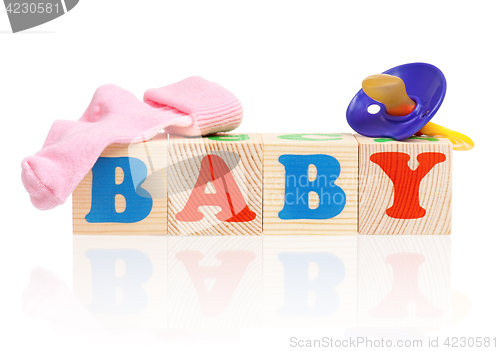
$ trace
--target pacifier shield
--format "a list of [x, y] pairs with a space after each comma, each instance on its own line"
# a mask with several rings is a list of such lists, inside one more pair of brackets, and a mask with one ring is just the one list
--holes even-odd
[[[368, 97], [362, 89], [355, 95], [347, 109], [346, 116], [349, 124], [357, 133], [370, 137], [387, 137], [399, 140], [403, 140], [415, 134], [429, 122], [438, 110], [445, 96], [446, 90], [446, 81], [442, 72], [435, 66], [424, 63], [411, 63], [392, 68], [382, 73], [397, 76], [403, 80], [408, 94], [417, 104], [414, 110], [406, 116], [392, 116], [387, 113], [384, 105]], [[369, 113], [368, 108], [372, 105], [380, 105], [380, 110], [375, 113]]]

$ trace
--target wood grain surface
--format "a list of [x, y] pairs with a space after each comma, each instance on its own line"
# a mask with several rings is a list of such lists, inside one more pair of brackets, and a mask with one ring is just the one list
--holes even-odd
[[[262, 134], [264, 149], [264, 235], [307, 235], [311, 234], [328, 235], [355, 235], [357, 231], [358, 151], [358, 144], [353, 135], [345, 133], [334, 133], [332, 134], [307, 134], [297, 140], [280, 138], [283, 134]], [[341, 168], [340, 176], [334, 183], [343, 189], [346, 195], [346, 206], [340, 214], [330, 219], [308, 219], [282, 220], [278, 215], [284, 206], [285, 182], [285, 168], [279, 161], [279, 157], [284, 154], [305, 155], [323, 154], [333, 156], [339, 161]], [[313, 209], [318, 206], [319, 200], [317, 193], [309, 192], [309, 207]], [[309, 180], [314, 180], [316, 176], [315, 166], [309, 168]]]
[[[132, 157], [140, 159], [146, 165], [148, 177], [141, 187], [149, 192], [153, 199], [153, 206], [150, 214], [144, 219], [135, 223], [90, 223], [84, 218], [91, 210], [93, 177], [101, 176], [90, 171], [84, 178], [73, 192], [73, 234], [100, 235], [167, 235], [167, 226], [166, 159], [168, 138], [166, 134], [160, 133], [153, 139], [145, 142], [130, 144], [113, 144], [104, 150], [100, 157]], [[126, 209], [126, 199], [121, 195], [116, 195], [115, 200], [115, 208], [118, 213]], [[118, 185], [123, 181], [124, 171], [117, 167], [115, 171], [115, 181]]]
[[[452, 145], [447, 138], [411, 138], [404, 141], [395, 141], [391, 139], [377, 138], [370, 138], [356, 134], [355, 136], [359, 143], [359, 233], [363, 235], [370, 235], [375, 234], [384, 235], [425, 234], [437, 235], [442, 234], [451, 234], [451, 199]], [[441, 153], [446, 156], [446, 160], [435, 165], [420, 182], [419, 191], [419, 203], [426, 213], [422, 218], [404, 219], [394, 218], [387, 215], [387, 209], [393, 205], [394, 197], [394, 184], [378, 164], [371, 161], [370, 157], [374, 154], [384, 152], [407, 153], [411, 157], [407, 164], [412, 171], [418, 167], [417, 155], [424, 153]], [[404, 186], [411, 187], [414, 180], [408, 178]]]
[[[223, 133], [207, 137], [194, 137], [170, 136], [168, 156], [168, 180], [169, 202], [168, 217], [169, 235], [262, 235], [262, 142], [259, 134], [252, 134]], [[176, 215], [184, 209], [199, 177], [203, 159], [209, 155], [219, 156], [231, 172], [224, 176], [224, 187], [230, 179], [226, 177], [232, 177], [236, 181], [237, 187], [250, 211], [256, 215], [253, 220], [237, 222], [222, 221], [216, 217], [222, 208], [215, 206], [199, 206], [198, 211], [203, 214], [202, 220], [192, 221], [183, 221], [176, 219]], [[206, 194], [213, 194], [215, 189], [210, 181], [202, 192]], [[235, 207], [231, 209], [237, 213], [243, 209]]]

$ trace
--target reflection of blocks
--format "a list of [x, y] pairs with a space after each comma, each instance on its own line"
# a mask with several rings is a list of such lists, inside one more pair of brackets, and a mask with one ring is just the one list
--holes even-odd
[[451, 142], [445, 138], [414, 137], [402, 142], [398, 142], [391, 139], [381, 138], [372, 138], [356, 135], [359, 144], [359, 234], [450, 234], [451, 228], [451, 168], [452, 146]]
[[170, 136], [168, 156], [168, 179], [169, 199], [168, 222], [170, 235], [262, 235], [262, 142], [259, 134], [224, 134], [205, 137], [190, 137]]
[[263, 252], [264, 296], [264, 326], [277, 327], [301, 327], [322, 326], [354, 327], [356, 323], [357, 250], [357, 236], [322, 236], [318, 237], [304, 236], [281, 236], [273, 237], [265, 236]]
[[274, 234], [357, 234], [357, 190], [358, 168], [358, 144], [355, 138], [350, 134], [263, 134], [264, 152], [264, 219], [263, 226], [265, 235]]
[[169, 328], [174, 329], [202, 328], [223, 329], [254, 327], [260, 326], [261, 317], [262, 289], [262, 239], [258, 237], [182, 237], [168, 236], [169, 297]]
[[451, 246], [450, 237], [420, 236], [389, 237], [385, 236], [359, 236], [358, 282], [358, 326], [363, 327], [442, 327], [447, 324], [450, 311], [450, 256]]
[[76, 296], [105, 327], [127, 327], [131, 325], [142, 328], [167, 328], [167, 236], [74, 236], [73, 269], [73, 289]]
[[133, 144], [114, 144], [105, 149], [91, 171], [85, 177], [74, 191], [73, 196], [73, 228], [74, 234], [94, 234], [98, 235], [113, 234], [125, 235], [129, 234], [138, 235], [166, 235], [167, 229], [166, 213], [167, 209], [166, 180], [166, 161], [167, 135], [159, 134], [150, 141]]

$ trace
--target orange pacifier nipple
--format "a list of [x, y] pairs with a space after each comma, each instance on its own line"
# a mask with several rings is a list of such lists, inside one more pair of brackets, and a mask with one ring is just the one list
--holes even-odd
[[[409, 114], [416, 108], [416, 103], [407, 95], [404, 81], [400, 78], [396, 76], [385, 74], [378, 74], [367, 77], [362, 83], [362, 88], [365, 94], [375, 101], [382, 103], [385, 107], [388, 114], [394, 116], [404, 116]], [[454, 150], [459, 150], [463, 151], [473, 149], [474, 143], [470, 138], [465, 135], [430, 122], [429, 122], [416, 134], [424, 134], [430, 136], [442, 136], [447, 138], [452, 142]]]
[[377, 74], [365, 78], [362, 83], [362, 90], [372, 99], [381, 103], [385, 106], [387, 113], [394, 116], [403, 116], [407, 115], [413, 111], [416, 105], [416, 103], [407, 95], [405, 85], [402, 79], [396, 76], [385, 74]]

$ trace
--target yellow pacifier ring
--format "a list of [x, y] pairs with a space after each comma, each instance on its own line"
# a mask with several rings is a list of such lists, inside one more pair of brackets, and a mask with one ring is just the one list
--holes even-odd
[[461, 133], [455, 131], [436, 124], [429, 121], [419, 132], [419, 133], [430, 136], [442, 136], [448, 138], [452, 142], [454, 150], [463, 151], [471, 150], [474, 146], [474, 143], [471, 138]]

